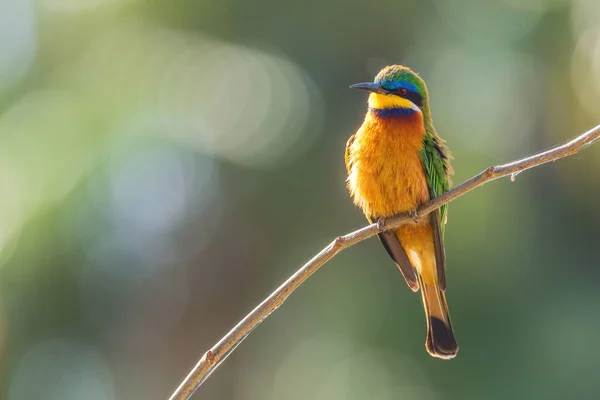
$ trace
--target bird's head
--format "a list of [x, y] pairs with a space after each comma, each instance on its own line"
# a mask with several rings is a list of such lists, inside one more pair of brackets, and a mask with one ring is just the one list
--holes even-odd
[[424, 81], [414, 72], [410, 68], [399, 65], [392, 65], [384, 68], [379, 72], [375, 78], [374, 82], [360, 83], [349, 87], [365, 90], [370, 92], [368, 104], [371, 110], [397, 110], [401, 114], [410, 114], [416, 112], [423, 112], [425, 107], [428, 107], [428, 98], [427, 89]]

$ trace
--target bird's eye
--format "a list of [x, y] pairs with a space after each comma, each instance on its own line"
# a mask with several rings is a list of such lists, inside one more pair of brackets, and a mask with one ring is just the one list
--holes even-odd
[[409, 91], [405, 88], [399, 88], [397, 91], [398, 94], [402, 96], [406, 95], [408, 92]]

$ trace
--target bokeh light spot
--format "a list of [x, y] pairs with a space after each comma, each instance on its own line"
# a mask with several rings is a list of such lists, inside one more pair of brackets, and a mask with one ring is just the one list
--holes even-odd
[[3, 88], [12, 85], [24, 75], [35, 56], [37, 45], [37, 19], [34, 6], [31, 0], [0, 0], [0, 94]]
[[580, 103], [589, 114], [597, 118], [600, 117], [600, 107], [597, 106], [600, 99], [600, 26], [590, 28], [581, 33], [579, 38], [572, 58], [571, 77], [572, 83], [576, 96]]
[[490, 0], [486, 1], [474, 0], [458, 0], [454, 1], [434, 0], [441, 19], [452, 29], [470, 40], [477, 41], [484, 41], [509, 42], [519, 39], [532, 30], [542, 14], [540, 9], [534, 8], [515, 7], [511, 2], [504, 0]]
[[98, 11], [98, 9], [114, 7], [121, 7], [127, 3], [138, 0], [38, 0], [45, 9], [52, 12], [62, 13], [66, 14], [89, 11]]
[[62, 338], [43, 341], [30, 348], [20, 361], [12, 380], [9, 393], [9, 400], [36, 399], [54, 400], [77, 399], [111, 400], [115, 398], [112, 373], [101, 354], [91, 346], [78, 342]]
[[455, 140], [465, 146], [480, 150], [485, 149], [498, 155], [508, 154], [521, 149], [530, 143], [532, 130], [535, 121], [530, 118], [532, 105], [537, 100], [534, 96], [540, 92], [530, 89], [541, 84], [538, 77], [541, 66], [535, 64], [529, 57], [508, 48], [496, 48], [489, 50], [464, 46], [444, 51], [440, 56], [431, 75], [428, 75], [428, 84], [436, 90], [432, 95], [432, 110], [437, 126], [444, 126], [443, 136], [449, 140]]
[[[281, 54], [223, 42], [201, 35], [191, 35], [144, 25], [130, 25], [123, 27], [114, 27], [94, 40], [83, 59], [79, 76], [83, 87], [106, 99], [103, 104], [127, 104], [135, 109], [134, 113], [152, 115], [163, 127], [163, 134], [184, 145], [246, 167], [268, 168], [287, 163], [307, 150], [321, 127], [324, 113], [324, 103], [317, 87], [303, 70]], [[116, 58], [122, 60], [118, 68], [111, 61]], [[109, 87], [119, 87], [118, 95]]]

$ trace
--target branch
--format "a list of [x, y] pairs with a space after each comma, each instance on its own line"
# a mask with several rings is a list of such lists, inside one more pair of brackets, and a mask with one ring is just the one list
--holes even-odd
[[443, 205], [490, 181], [510, 175], [512, 181], [517, 174], [525, 170], [578, 153], [583, 148], [600, 139], [600, 124], [587, 132], [560, 146], [504, 165], [492, 166], [440, 196], [425, 203], [412, 212], [399, 214], [393, 217], [379, 220], [378, 222], [337, 238], [304, 265], [244, 318], [216, 344], [202, 356], [200, 360], [171, 396], [169, 400], [187, 400], [233, 350], [265, 319], [283, 303], [292, 292], [322, 266], [341, 251], [381, 232], [399, 227], [403, 223], [414, 220], [426, 215]]

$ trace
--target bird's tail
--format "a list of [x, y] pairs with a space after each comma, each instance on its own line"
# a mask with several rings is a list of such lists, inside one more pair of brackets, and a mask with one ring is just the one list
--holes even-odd
[[437, 281], [434, 284], [426, 283], [423, 278], [419, 275], [419, 282], [425, 310], [427, 322], [427, 336], [425, 345], [428, 353], [434, 357], [445, 359], [451, 359], [455, 357], [459, 348], [454, 336], [444, 292], [439, 287]]

